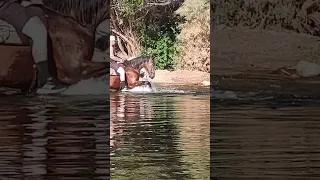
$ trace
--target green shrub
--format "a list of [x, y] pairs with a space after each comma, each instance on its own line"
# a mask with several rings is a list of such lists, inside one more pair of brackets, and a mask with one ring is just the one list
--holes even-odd
[[178, 46], [176, 40], [173, 39], [169, 37], [168, 33], [164, 32], [160, 32], [152, 36], [145, 36], [144, 43], [145, 43], [142, 48], [142, 55], [151, 55], [155, 57], [155, 64], [157, 69], [173, 69], [175, 66], [175, 58], [177, 57], [178, 53]]
[[176, 60], [179, 54], [179, 45], [176, 38], [180, 31], [179, 26], [179, 21], [183, 20], [181, 18], [173, 16], [166, 19], [165, 22], [154, 25], [147, 26], [136, 26], [135, 29], [139, 32], [141, 45], [142, 45], [141, 51], [141, 55], [151, 55], [155, 57], [155, 64], [157, 69], [174, 69], [176, 65]]

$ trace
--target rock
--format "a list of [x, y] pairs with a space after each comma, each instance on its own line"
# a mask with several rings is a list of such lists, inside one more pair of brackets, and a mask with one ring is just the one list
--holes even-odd
[[202, 82], [203, 86], [210, 86], [210, 82], [208, 81], [204, 81]]
[[227, 92], [223, 93], [223, 98], [226, 99], [238, 99], [238, 97], [236, 93], [232, 91], [225, 91]]
[[291, 77], [294, 78], [299, 78], [300, 76], [296, 74], [292, 74]]
[[320, 65], [306, 61], [299, 61], [296, 68], [297, 74], [302, 77], [314, 77], [319, 75], [320, 73]]

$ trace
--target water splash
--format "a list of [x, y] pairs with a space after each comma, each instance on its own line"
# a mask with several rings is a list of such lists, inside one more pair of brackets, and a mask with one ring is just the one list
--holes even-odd
[[155, 94], [159, 93], [174, 94], [180, 94], [191, 93], [191, 90], [190, 92], [186, 90], [179, 90], [175, 88], [169, 87], [164, 87], [156, 86], [152, 81], [148, 81], [150, 82], [150, 85], [145, 85], [137, 87], [127, 90], [123, 90], [122, 92], [139, 93], [151, 93]]
[[129, 92], [144, 93], [151, 93], [156, 91], [153, 89], [148, 85], [142, 85], [144, 86], [140, 86], [130, 89], [125, 89], [121, 91], [124, 92]]
[[69, 87], [69, 88], [61, 93], [61, 95], [103, 95], [110, 94], [109, 84], [109, 80], [108, 82], [109, 75], [107, 76], [103, 76], [105, 77], [86, 79], [87, 80], [82, 80], [78, 83]]

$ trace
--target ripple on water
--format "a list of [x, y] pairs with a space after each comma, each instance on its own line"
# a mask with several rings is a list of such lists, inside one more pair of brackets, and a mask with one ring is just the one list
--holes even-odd
[[319, 153], [319, 144], [320, 136], [319, 129], [320, 125], [319, 120], [319, 100], [312, 99], [294, 98], [290, 95], [273, 95], [274, 99], [270, 100], [249, 101], [242, 103], [229, 103], [218, 101], [212, 104], [212, 108], [211, 116], [213, 121], [211, 123], [211, 131], [213, 135], [211, 141], [212, 156], [211, 157], [212, 176], [218, 179], [308, 179], [317, 179], [320, 177], [319, 164], [320, 160]]
[[209, 95], [198, 96], [182, 95], [177, 94], [173, 95], [155, 94], [146, 95], [138, 94], [112, 93], [110, 98], [111, 116], [111, 146], [112, 150], [111, 161], [112, 170], [111, 174], [113, 179], [177, 179], [209, 179], [209, 117]]
[[110, 174], [109, 169], [109, 118], [106, 114], [108, 107], [108, 99], [103, 99], [59, 98], [44, 99], [36, 97], [12, 96], [10, 97], [2, 97], [0, 103], [0, 142], [1, 146], [0, 153], [0, 179], [59, 179], [65, 177], [72, 179], [108, 179]]

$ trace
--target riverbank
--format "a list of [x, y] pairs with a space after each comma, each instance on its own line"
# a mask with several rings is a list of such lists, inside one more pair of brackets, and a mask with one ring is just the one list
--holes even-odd
[[215, 42], [212, 46], [211, 51], [212, 55], [211, 57], [213, 65], [211, 69], [212, 74], [211, 78], [213, 88], [219, 90], [227, 90], [247, 92], [250, 91], [270, 91], [276, 93], [281, 93], [301, 95], [318, 95], [320, 91], [320, 80], [319, 76], [308, 78], [303, 78], [297, 75], [296, 68], [298, 62], [303, 61], [315, 62], [319, 64], [320, 56], [320, 38], [307, 35], [288, 32], [261, 31], [236, 28], [225, 30], [217, 30], [213, 32], [211, 42]]
[[176, 71], [160, 70], [156, 70], [156, 75], [154, 79], [153, 80], [154, 83], [163, 86], [187, 86], [202, 87], [206, 87], [210, 86], [210, 73], [208, 73], [197, 71], [177, 70]]

